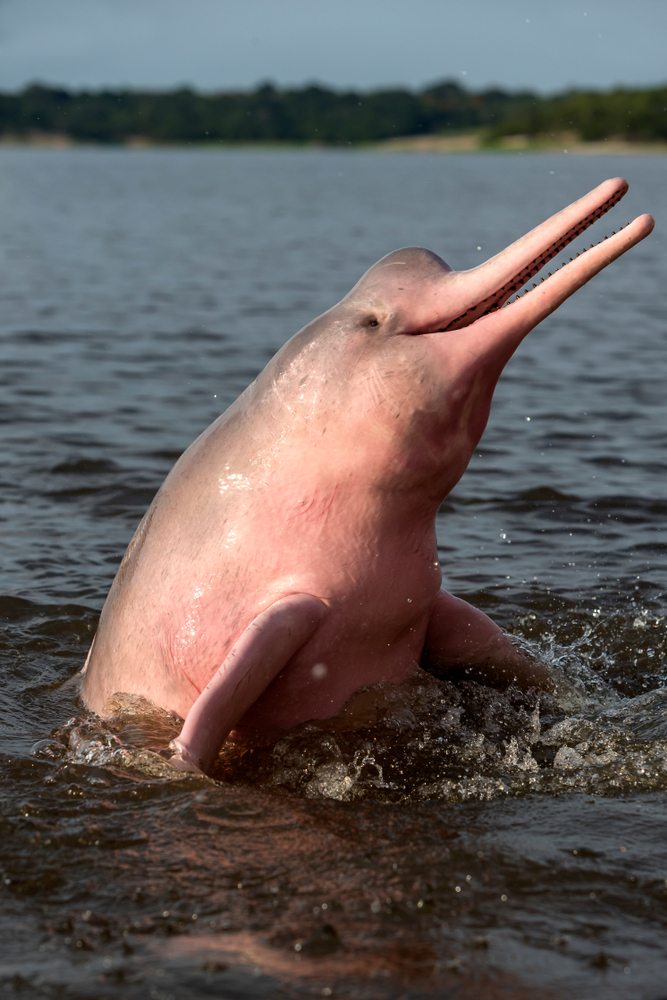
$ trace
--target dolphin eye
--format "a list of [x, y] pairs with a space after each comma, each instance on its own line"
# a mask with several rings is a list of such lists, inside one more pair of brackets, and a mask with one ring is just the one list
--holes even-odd
[[364, 325], [371, 327], [376, 327], [380, 324], [375, 316], [369, 316], [365, 321]]

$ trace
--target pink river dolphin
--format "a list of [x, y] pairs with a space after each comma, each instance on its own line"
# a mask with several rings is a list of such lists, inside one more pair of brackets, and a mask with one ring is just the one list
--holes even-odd
[[166, 479], [132, 539], [106, 601], [84, 671], [82, 693], [86, 705], [101, 715], [114, 692], [141, 695], [184, 720], [172, 760], [180, 769], [209, 772], [229, 733], [289, 729], [307, 721], [332, 719], [359, 689], [382, 682], [398, 683], [419, 664], [440, 672], [464, 668], [477, 679], [497, 685], [550, 686], [547, 668], [529, 661], [485, 614], [442, 590], [434, 521], [438, 507], [463, 474], [486, 425], [495, 385], [506, 363], [527, 333], [595, 274], [651, 232], [654, 220], [646, 214], [574, 259], [528, 293], [506, 304], [544, 265], [620, 200], [629, 184], [611, 178], [478, 267], [458, 273], [428, 249], [408, 248], [390, 253], [371, 268], [345, 298], [294, 336], [236, 401], [183, 454]]

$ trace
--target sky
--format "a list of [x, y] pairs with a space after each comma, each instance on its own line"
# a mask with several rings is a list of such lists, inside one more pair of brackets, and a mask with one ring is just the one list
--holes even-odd
[[370, 0], [0, 0], [0, 89], [12, 91], [36, 81], [73, 88], [130, 87], [162, 90], [185, 84], [204, 91], [246, 89], [268, 80], [282, 87], [316, 81], [338, 88], [370, 89], [397, 84], [415, 89], [440, 79], [455, 79], [474, 90], [493, 85], [551, 93], [575, 86], [605, 89], [617, 84], [644, 86], [667, 82], [667, 0]]

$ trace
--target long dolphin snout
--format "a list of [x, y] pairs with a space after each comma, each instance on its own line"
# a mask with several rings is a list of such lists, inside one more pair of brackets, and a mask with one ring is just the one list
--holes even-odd
[[[486, 262], [468, 271], [447, 273], [443, 281], [443, 308], [431, 327], [422, 331], [432, 333], [466, 330], [466, 342], [469, 349], [479, 340], [475, 353], [496, 353], [503, 366], [524, 337], [579, 288], [610, 263], [651, 233], [655, 220], [649, 215], [643, 215], [601, 242], [573, 258], [546, 279], [507, 305], [508, 300], [517, 293], [553, 258], [620, 201], [628, 189], [628, 182], [621, 177], [607, 181], [553, 216]], [[460, 309], [452, 319], [453, 300]], [[431, 306], [438, 312], [437, 300]]]

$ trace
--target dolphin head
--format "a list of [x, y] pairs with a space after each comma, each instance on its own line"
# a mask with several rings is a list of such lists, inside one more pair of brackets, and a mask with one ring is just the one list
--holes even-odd
[[281, 393], [316, 434], [328, 429], [330, 443], [337, 435], [340, 447], [368, 478], [393, 490], [421, 487], [438, 503], [461, 477], [486, 426], [494, 388], [503, 368], [526, 334], [595, 274], [651, 232], [654, 220], [646, 214], [557, 270], [555, 274], [512, 302], [508, 302], [554, 257], [621, 199], [629, 185], [618, 177], [605, 182], [473, 270], [455, 271], [437, 254], [421, 248], [407, 248], [390, 253], [371, 268], [342, 301], [303, 330], [277, 356], [276, 386], [282, 382]]

